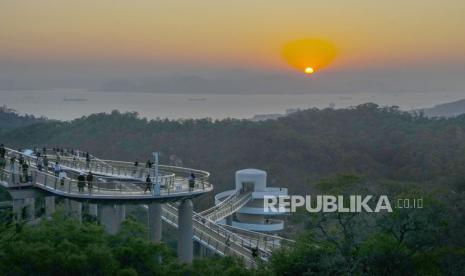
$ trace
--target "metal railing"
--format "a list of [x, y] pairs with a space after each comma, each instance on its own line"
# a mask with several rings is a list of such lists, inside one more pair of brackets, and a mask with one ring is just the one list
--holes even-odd
[[[194, 238], [220, 255], [229, 256], [236, 256], [243, 260], [248, 267], [256, 267], [256, 262], [260, 256], [254, 257], [251, 249], [247, 248], [244, 243], [244, 241], [239, 242], [240, 241], [240, 237], [229, 231], [222, 228], [217, 224], [208, 222], [203, 218], [200, 217], [196, 214], [194, 214], [193, 221], [193, 230]], [[175, 227], [178, 227], [178, 212], [176, 204], [164, 204], [162, 211], [162, 219], [166, 222]]]
[[239, 192], [234, 193], [229, 196], [219, 204], [216, 205], [211, 208], [201, 212], [198, 214], [205, 218], [215, 222], [219, 221], [223, 219], [236, 212], [246, 204], [252, 199], [252, 193], [250, 192], [242, 194], [238, 191]]
[[[19, 185], [19, 181], [11, 181], [20, 177], [22, 173], [17, 161], [20, 157], [30, 166], [26, 174], [32, 177], [30, 184], [64, 195], [66, 194], [76, 196], [82, 195], [91, 196], [126, 196], [130, 197], [137, 196], [162, 196], [169, 195], [186, 194], [212, 190], [212, 185], [208, 182], [209, 173], [203, 171], [186, 168], [167, 166], [160, 166], [160, 174], [158, 180], [159, 189], [154, 190], [155, 186], [150, 183], [129, 175], [120, 175], [122, 170], [126, 171], [130, 170], [127, 162], [111, 161], [117, 164], [123, 164], [118, 169], [110, 165], [104, 166], [97, 164], [93, 166], [85, 167], [87, 162], [80, 159], [61, 157], [59, 163], [64, 170], [71, 169], [79, 173], [90, 171], [95, 174], [93, 179], [100, 179], [100, 181], [87, 182], [69, 178], [60, 178], [47, 170], [51, 167], [44, 167], [42, 171], [38, 169], [38, 165], [39, 159], [35, 156], [30, 155], [10, 149], [6, 148], [7, 152], [6, 164], [5, 169], [2, 169], [0, 175], [7, 183]], [[193, 172], [197, 173], [198, 177], [191, 182], [187, 177]], [[18, 157], [13, 166], [9, 160], [11, 156]], [[110, 181], [105, 181], [105, 176], [113, 176], [119, 179], [110, 179]], [[59, 161], [50, 157], [50, 163]]]

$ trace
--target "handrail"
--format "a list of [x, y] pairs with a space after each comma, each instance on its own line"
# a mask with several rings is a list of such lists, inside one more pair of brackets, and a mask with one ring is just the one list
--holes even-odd
[[[215, 223], [210, 224], [210, 222], [206, 223], [195, 213], [193, 219], [194, 222], [193, 227], [195, 236], [199, 232], [208, 235], [208, 241], [204, 239], [204, 235], [197, 237], [199, 240], [203, 240], [206, 244], [210, 246], [211, 239], [215, 240], [216, 244], [212, 246], [215, 251], [220, 253], [224, 255], [230, 255], [232, 254], [238, 256], [251, 265], [256, 267], [256, 263], [252, 256], [252, 251], [246, 247], [242, 244], [237, 242], [240, 238], [233, 233], [221, 229], [221, 226]], [[177, 207], [173, 204], [165, 204], [166, 208], [165, 206], [163, 209], [164, 214], [168, 213], [171, 219], [171, 224], [177, 227]], [[166, 215], [161, 217], [165, 220], [170, 220]], [[222, 248], [218, 248], [221, 242]], [[216, 238], [212, 236], [215, 234]]]
[[215, 205], [210, 208], [203, 211], [198, 214], [205, 217], [206, 217], [211, 214], [222, 208], [225, 205], [231, 201], [231, 200], [236, 198], [238, 194], [237, 192], [231, 194], [221, 202], [220, 203], [220, 204]]
[[72, 150], [70, 151], [64, 148], [62, 153], [59, 149], [43, 148], [41, 149], [35, 149], [36, 152], [42, 153], [46, 155], [49, 153], [49, 152], [53, 154], [50, 156], [68, 157], [73, 156], [71, 157], [76, 157], [81, 159], [85, 159], [87, 155], [88, 155], [91, 161], [96, 161], [106, 166], [111, 166], [102, 160], [91, 154], [90, 153], [78, 150]]
[[218, 208], [212, 209], [212, 208], [206, 211], [212, 210], [206, 213], [202, 212], [201, 215], [211, 220], [216, 222], [223, 219], [228, 216], [234, 213], [241, 208], [246, 204], [252, 199], [252, 194], [251, 192], [244, 194], [240, 197], [241, 194], [239, 192], [232, 195], [232, 196], [218, 204]]
[[[116, 174], [121, 181], [116, 183], [111, 183], [99, 181], [87, 182], [80, 182], [76, 180], [68, 178], [61, 179], [49, 172], [47, 167], [44, 172], [37, 169], [38, 158], [12, 149], [6, 148], [8, 157], [10, 155], [21, 156], [25, 161], [31, 165], [30, 171], [33, 171], [33, 185], [53, 191], [59, 192], [60, 194], [77, 196], [81, 195], [92, 196], [109, 196], [113, 195], [120, 196], [141, 196], [146, 195], [147, 190], [151, 190], [153, 187], [147, 188], [151, 184], [133, 177], [122, 178]], [[189, 179], [175, 174], [178, 172], [187, 175], [192, 171], [199, 171], [194, 169], [168, 166], [164, 166], [166, 169], [162, 171], [159, 179], [160, 189], [154, 192], [155, 196], [175, 195], [180, 194], [201, 192], [212, 189], [212, 185], [208, 181], [209, 174], [205, 172], [202, 176], [197, 178], [192, 183], [192, 187]], [[74, 160], [72, 161], [64, 159], [60, 161], [66, 171], [68, 168], [75, 169], [79, 172], [82, 172], [82, 162]], [[100, 173], [108, 175], [106, 169], [99, 169], [99, 167], [90, 167], [89, 170], [95, 173]], [[3, 174], [10, 174], [15, 173], [4, 169]], [[20, 172], [15, 163], [14, 170]], [[174, 170], [177, 172], [168, 172], [168, 169]], [[9, 158], [6, 163], [9, 165]], [[94, 178], [99, 177], [95, 174]], [[147, 196], [152, 195], [149, 192]]]

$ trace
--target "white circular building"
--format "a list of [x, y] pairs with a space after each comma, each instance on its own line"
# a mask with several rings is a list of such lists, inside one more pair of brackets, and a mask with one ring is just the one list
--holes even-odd
[[277, 197], [282, 196], [287, 196], [288, 194], [287, 188], [266, 187], [266, 182], [267, 174], [265, 171], [256, 169], [244, 169], [236, 172], [235, 179], [235, 189], [226, 191], [218, 194], [215, 197], [215, 204], [218, 205], [233, 194], [244, 194], [251, 193], [251, 199], [231, 216], [221, 222], [235, 227], [247, 230], [265, 232], [271, 232], [283, 230], [284, 226], [284, 221], [276, 218], [278, 216], [285, 214], [282, 209], [275, 212], [269, 210], [265, 211], [264, 204], [264, 196], [273, 196]]

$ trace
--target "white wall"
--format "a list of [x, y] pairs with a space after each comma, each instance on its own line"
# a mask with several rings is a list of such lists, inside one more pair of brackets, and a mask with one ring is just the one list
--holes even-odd
[[245, 170], [240, 170], [236, 172], [236, 191], [242, 189], [242, 183], [245, 182], [253, 182], [254, 184], [254, 191], [265, 191], [266, 189], [266, 181], [267, 173], [264, 171], [256, 169], [243, 169]]

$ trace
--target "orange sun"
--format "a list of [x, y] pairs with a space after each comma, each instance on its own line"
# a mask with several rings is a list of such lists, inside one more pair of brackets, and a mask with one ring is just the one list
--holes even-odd
[[301, 72], [308, 74], [312, 74], [321, 69], [329, 65], [335, 57], [337, 52], [336, 47], [331, 42], [318, 39], [301, 39], [286, 43], [282, 49], [282, 55], [287, 62], [287, 63]]
[[314, 73], [314, 69], [311, 67], [307, 67], [306, 69], [305, 67], [305, 72], [306, 74], [310, 74]]

